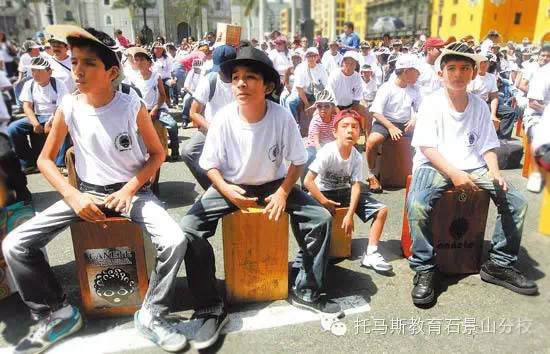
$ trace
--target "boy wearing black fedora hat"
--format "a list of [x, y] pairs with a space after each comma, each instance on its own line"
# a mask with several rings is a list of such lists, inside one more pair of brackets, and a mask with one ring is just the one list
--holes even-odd
[[320, 313], [341, 314], [339, 305], [321, 296], [321, 291], [324, 284], [330, 244], [331, 214], [308, 195], [294, 186], [307, 160], [307, 154], [303, 145], [297, 125], [289, 112], [279, 105], [270, 101], [271, 96], [280, 91], [280, 77], [265, 53], [252, 47], [244, 47], [236, 59], [224, 62], [221, 66], [221, 71], [232, 80], [232, 90], [235, 100], [218, 113], [212, 122], [199, 163], [213, 183], [181, 221], [180, 225], [190, 241], [188, 252], [185, 258], [189, 283], [193, 294], [195, 308], [202, 321], [200, 329], [195, 338], [195, 348], [202, 349], [215, 343], [222, 328], [228, 321], [224, 304], [216, 286], [214, 252], [207, 238], [213, 236], [219, 219], [232, 212], [261, 205], [269, 218], [276, 220], [286, 211], [290, 216], [294, 234], [303, 253], [303, 264], [292, 288], [292, 304]]

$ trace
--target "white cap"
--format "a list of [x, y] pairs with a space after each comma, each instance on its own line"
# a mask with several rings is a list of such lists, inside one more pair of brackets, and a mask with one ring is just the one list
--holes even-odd
[[346, 51], [343, 57], [343, 59], [347, 58], [351, 58], [355, 60], [357, 62], [359, 62], [359, 55], [356, 51], [352, 50], [347, 50], [349, 51]]
[[310, 47], [306, 50], [305, 55], [306, 57], [308, 54], [312, 54], [319, 55], [318, 49], [315, 47]]
[[419, 71], [420, 71], [419, 66], [419, 64], [417, 56], [412, 54], [402, 54], [397, 58], [396, 63], [395, 69], [402, 69], [413, 68]]

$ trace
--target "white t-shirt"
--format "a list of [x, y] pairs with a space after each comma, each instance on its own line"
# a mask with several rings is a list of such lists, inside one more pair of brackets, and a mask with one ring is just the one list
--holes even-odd
[[418, 87], [409, 85], [404, 88], [399, 87], [395, 82], [395, 80], [390, 79], [379, 88], [376, 94], [376, 96], [370, 108], [370, 111], [376, 113], [381, 114], [386, 118], [392, 122], [401, 123], [406, 123], [412, 118], [413, 110], [417, 112], [421, 102], [421, 96]]
[[313, 68], [308, 68], [307, 61], [299, 64], [296, 68], [294, 74], [295, 75], [294, 88], [293, 89], [295, 92], [297, 87], [304, 89], [307, 94], [313, 94], [313, 84], [317, 85], [321, 84], [323, 88], [326, 88], [328, 79], [327, 74], [322, 64], [318, 64]]
[[358, 182], [363, 180], [363, 167], [364, 165], [361, 154], [354, 148], [347, 160], [343, 159], [338, 149], [337, 140], [326, 144], [318, 151], [315, 159], [308, 168], [317, 174], [315, 182], [320, 191], [328, 191], [342, 189], [351, 188], [351, 183]]
[[532, 147], [533, 151], [534, 151], [544, 144], [550, 144], [550, 104], [545, 109], [541, 119], [538, 124], [534, 130], [534, 135], [532, 143]]
[[360, 74], [354, 71], [352, 75], [348, 76], [344, 75], [341, 69], [333, 72], [330, 76], [328, 80], [327, 88], [332, 91], [334, 96], [336, 105], [341, 106], [349, 106], [355, 101], [361, 101], [363, 93], [362, 84], [362, 80]]
[[226, 83], [218, 76], [216, 80], [216, 87], [212, 98], [209, 102], [210, 92], [210, 86], [209, 75], [201, 77], [195, 90], [193, 96], [199, 103], [205, 105], [204, 115], [205, 121], [211, 122], [213, 118], [221, 108], [235, 100], [232, 91], [232, 82]]
[[25, 75], [30, 77], [32, 75], [32, 71], [30, 67], [32, 59], [32, 57], [27, 53], [23, 53], [25, 54], [22, 54], [19, 60], [18, 69], [19, 72], [21, 72], [25, 73]]
[[202, 77], [200, 69], [198, 73], [195, 73], [194, 69], [192, 68], [187, 74], [185, 79], [184, 86], [187, 89], [191, 92], [194, 92], [198, 84], [199, 80]]
[[59, 79], [63, 81], [68, 91], [68, 93], [72, 93], [76, 90], [76, 86], [72, 75], [72, 71], [71, 67], [72, 65], [71, 60], [71, 56], [67, 56], [67, 58], [61, 61], [57, 60], [54, 56], [49, 59], [52, 70], [52, 76]]
[[161, 76], [159, 77], [163, 80], [167, 78], [171, 78], [172, 65], [172, 61], [169, 55], [165, 56], [167, 57], [163, 57], [155, 58], [157, 59], [153, 62], [153, 66], [152, 71], [157, 73]]
[[283, 76], [287, 68], [288, 69], [291, 65], [292, 67], [292, 62], [288, 56], [287, 52], [283, 51], [284, 52], [280, 52], [276, 50], [273, 50], [269, 53], [269, 57], [273, 64], [273, 67], [278, 71], [281, 76]]
[[464, 112], [456, 112], [450, 108], [443, 88], [431, 95], [429, 100], [424, 101], [420, 108], [411, 145], [417, 149], [413, 161], [413, 170], [430, 161], [421, 152], [420, 147], [434, 147], [447, 161], [460, 170], [466, 170], [478, 168], [487, 165], [482, 157], [483, 153], [500, 146], [499, 141], [491, 119], [488, 105], [476, 95], [468, 93], [468, 104]]
[[[35, 115], [52, 115], [55, 113], [57, 106], [61, 103], [64, 96], [68, 93], [65, 85], [61, 80], [54, 78], [56, 85], [56, 89], [55, 91], [50, 82], [46, 86], [42, 87], [32, 79], [28, 80], [24, 85], [19, 97], [19, 100], [23, 102], [32, 102]], [[31, 93], [31, 85], [33, 89]]]
[[498, 92], [497, 81], [496, 76], [490, 73], [486, 73], [486, 74], [482, 76], [478, 74], [475, 79], [470, 82], [467, 87], [468, 91], [479, 96], [483, 100], [488, 103], [489, 97], [489, 93]]
[[61, 109], [75, 148], [75, 168], [80, 179], [88, 183], [99, 185], [106, 185], [127, 182], [137, 174], [143, 167], [148, 156], [141, 136], [138, 131], [137, 114], [142, 104], [136, 96], [128, 95], [116, 90], [113, 100], [105, 106], [97, 108], [83, 102], [83, 95], [66, 95], [61, 104]]
[[[10, 118], [6, 105], [0, 94], [0, 121], [9, 121]], [[7, 76], [6, 72], [0, 70], [0, 88], [5, 87], [11, 87], [12, 85], [8, 79]]]
[[371, 53], [368, 53], [370, 54], [366, 56], [360, 55], [359, 61], [359, 65], [361, 66], [366, 64], [370, 65], [373, 70], [374, 70], [377, 65], [377, 60], [375, 55]]
[[262, 120], [256, 123], [248, 123], [241, 119], [238, 112], [238, 104], [234, 102], [228, 105], [216, 115], [209, 129], [202, 154], [199, 161], [200, 167], [206, 170], [215, 168], [219, 170], [225, 180], [233, 184], [259, 185], [285, 177], [288, 169], [286, 162], [296, 165], [306, 164], [307, 154], [297, 125], [294, 119], [286, 109], [272, 101], [266, 101], [267, 107], [266, 114]]
[[326, 51], [323, 55], [322, 60], [321, 58], [321, 63], [325, 69], [328, 75], [333, 72], [340, 69], [341, 64], [343, 59], [343, 55], [338, 52], [337, 53], [336, 55], [332, 55], [330, 51]]
[[[132, 84], [140, 90], [144, 104], [149, 112], [156, 105], [159, 99], [158, 81], [160, 78], [159, 73], [153, 71], [148, 79], [144, 79], [140, 72], [137, 72], [136, 76], [133, 79]], [[165, 102], [160, 108], [168, 108]]]
[[373, 76], [371, 79], [367, 84], [363, 79], [361, 79], [362, 85], [362, 99], [366, 101], [371, 102], [373, 101], [376, 95], [377, 89], [378, 88], [376, 80]]
[[438, 75], [435, 67], [427, 62], [422, 60], [420, 67], [420, 75], [416, 83], [417, 88], [418, 87], [423, 98], [436, 91], [443, 87], [443, 84], [441, 79]]
[[[543, 67], [539, 69], [533, 77], [529, 84], [529, 90], [527, 96], [528, 99], [530, 99], [542, 101], [543, 105], [549, 106], [550, 102], [550, 65], [548, 64]], [[537, 112], [528, 106], [525, 111], [524, 118], [524, 125], [526, 129], [533, 125], [540, 118], [542, 114]]]

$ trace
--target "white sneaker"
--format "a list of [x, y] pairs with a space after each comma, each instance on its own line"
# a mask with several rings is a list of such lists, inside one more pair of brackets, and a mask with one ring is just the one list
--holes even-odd
[[166, 351], [171, 352], [176, 352], [182, 350], [187, 344], [186, 336], [178, 332], [176, 328], [161, 316], [155, 316], [149, 323], [145, 323], [141, 320], [139, 315], [142, 310], [138, 310], [134, 316], [134, 324], [139, 333], [153, 342]]
[[537, 172], [532, 172], [534, 173], [531, 173], [528, 179], [527, 186], [527, 190], [534, 193], [540, 193], [542, 190], [544, 183], [541, 173]]
[[391, 272], [393, 269], [392, 265], [386, 262], [382, 255], [377, 251], [369, 255], [365, 252], [362, 259], [361, 264], [363, 266], [374, 269], [375, 271], [386, 272]]

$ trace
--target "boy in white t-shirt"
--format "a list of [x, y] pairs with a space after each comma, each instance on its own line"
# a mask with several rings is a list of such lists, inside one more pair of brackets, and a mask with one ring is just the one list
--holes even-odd
[[371, 131], [366, 142], [366, 147], [367, 165], [369, 169], [368, 181], [371, 192], [376, 193], [382, 193], [382, 188], [373, 171], [375, 164], [378, 146], [381, 144], [389, 137], [393, 140], [398, 140], [403, 136], [411, 136], [416, 122], [413, 113], [418, 111], [421, 100], [420, 90], [414, 85], [420, 74], [418, 67], [418, 59], [413, 54], [403, 54], [398, 57], [395, 70], [395, 79], [390, 79], [379, 88], [370, 109], [373, 114], [374, 120]]
[[307, 155], [297, 126], [293, 118], [284, 108], [268, 99], [275, 92], [280, 92], [280, 77], [265, 52], [251, 47], [243, 47], [236, 59], [222, 63], [221, 70], [225, 76], [231, 78], [235, 101], [219, 111], [211, 124], [199, 163], [212, 181], [212, 185], [191, 208], [179, 224], [190, 241], [186, 259], [188, 279], [193, 295], [196, 311], [201, 314], [202, 323], [195, 340], [195, 349], [206, 348], [215, 342], [221, 330], [228, 320], [223, 301], [218, 291], [216, 282], [214, 252], [207, 238], [214, 236], [218, 222], [223, 216], [241, 209], [246, 209], [260, 205], [265, 206], [264, 213], [276, 220], [285, 212], [289, 213], [294, 235], [303, 253], [303, 265], [290, 291], [293, 304], [317, 312], [335, 314], [341, 314], [340, 306], [320, 295], [324, 284], [330, 246], [331, 214], [295, 185], [307, 160]]
[[540, 167], [545, 170], [547, 174], [550, 173], [550, 106], [547, 106], [544, 111], [543, 115], [538, 123], [534, 138], [532, 142], [532, 147], [533, 153], [535, 160]]
[[354, 230], [354, 214], [358, 215], [363, 222], [373, 219], [367, 250], [363, 256], [361, 264], [380, 272], [391, 272], [393, 268], [378, 251], [378, 244], [382, 233], [388, 210], [385, 206], [374, 199], [366, 192], [361, 192], [361, 182], [363, 178], [363, 160], [361, 154], [354, 147], [360, 135], [360, 128], [363, 120], [355, 111], [343, 110], [338, 113], [333, 122], [333, 130], [336, 140], [325, 145], [318, 153], [316, 158], [310, 166], [305, 179], [305, 185], [313, 197], [328, 210], [333, 214], [336, 207], [349, 207], [341, 225], [347, 236], [351, 237]]
[[368, 64], [363, 64], [360, 68], [360, 72], [362, 84], [362, 92], [361, 105], [367, 110], [366, 117], [363, 127], [365, 131], [365, 137], [369, 136], [372, 125], [373, 115], [370, 111], [370, 107], [375, 98], [378, 87], [373, 71], [372, 67]]
[[518, 255], [527, 203], [523, 195], [504, 179], [499, 170], [495, 149], [500, 144], [492, 124], [488, 105], [476, 95], [467, 92], [467, 85], [471, 81], [482, 58], [474, 53], [465, 43], [450, 43], [435, 62], [446, 87], [430, 95], [430, 100], [423, 103], [420, 109], [412, 143], [416, 150], [413, 167], [413, 175], [406, 207], [412, 240], [411, 255], [409, 259], [410, 266], [416, 273], [413, 281], [412, 300], [415, 305], [426, 305], [434, 302], [435, 266], [431, 214], [435, 204], [445, 190], [453, 186], [466, 194], [482, 189], [487, 191], [497, 206], [498, 215], [489, 253], [489, 259], [481, 267], [480, 275], [483, 280], [500, 285], [521, 294], [533, 294], [537, 292], [536, 282], [527, 279], [513, 267]]
[[[175, 221], [169, 216], [162, 204], [151, 192], [146, 184], [164, 160], [164, 152], [147, 111], [136, 95], [131, 96], [115, 90], [121, 78], [121, 68], [117, 56], [109, 47], [115, 41], [104, 33], [91, 29], [87, 31], [72, 25], [47, 26], [47, 32], [67, 39], [72, 51], [72, 69], [79, 94], [66, 96], [56, 112], [52, 128], [38, 161], [42, 174], [64, 198], [15, 229], [3, 240], [2, 249], [21, 298], [30, 309], [34, 319], [39, 320], [38, 328], [22, 340], [15, 348], [15, 353], [39, 353], [63, 338], [79, 330], [83, 322], [78, 308], [70, 305], [60, 283], [40, 250], [71, 224], [78, 221], [103, 222], [108, 214], [118, 214], [130, 218], [149, 233], [157, 254], [155, 269], [149, 280], [149, 287], [140, 310], [136, 312], [134, 321], [137, 331], [167, 351], [182, 350], [187, 345], [186, 337], [164, 318], [174, 300], [175, 280], [187, 247], [187, 240]], [[65, 136], [69, 131], [74, 141], [76, 172], [80, 181], [78, 189], [70, 185], [58, 171], [53, 160]], [[135, 301], [139, 286], [136, 279], [122, 271], [114, 274], [112, 279], [117, 278], [128, 285], [124, 290], [129, 292], [128, 301]]]
[[[52, 71], [48, 60], [39, 56], [32, 59], [30, 67], [32, 71], [32, 79], [25, 82], [22, 90], [19, 99], [23, 104], [23, 110], [26, 116], [25, 118], [14, 121], [8, 127], [8, 134], [23, 169], [26, 174], [39, 172], [36, 166], [36, 160], [43, 146], [46, 136], [44, 130], [44, 126], [51, 118], [64, 97], [67, 93], [67, 89], [64, 83], [59, 79], [52, 77]], [[61, 155], [56, 158], [56, 165], [60, 167], [64, 166], [64, 154], [68, 146], [65, 142], [63, 148], [60, 149]], [[29, 144], [27, 136], [30, 136], [32, 147]]]
[[468, 91], [478, 96], [490, 106], [491, 119], [497, 129], [499, 125], [499, 119], [497, 118], [498, 100], [498, 94], [497, 79], [495, 75], [487, 72], [489, 67], [489, 60], [496, 60], [493, 54], [487, 54], [483, 59], [479, 66], [479, 69], [475, 77], [468, 86]]
[[339, 70], [342, 62], [343, 56], [339, 51], [339, 44], [336, 40], [329, 43], [329, 50], [324, 53], [321, 60], [321, 63], [327, 74], [328, 75], [334, 71]]

